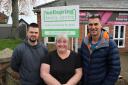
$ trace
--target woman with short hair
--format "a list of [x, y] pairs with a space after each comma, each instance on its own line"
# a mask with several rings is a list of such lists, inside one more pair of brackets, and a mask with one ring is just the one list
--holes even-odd
[[56, 36], [56, 50], [49, 53], [48, 56], [46, 56], [42, 61], [41, 68], [40, 72], [41, 70], [41, 77], [45, 82], [48, 85], [79, 85], [79, 81], [80, 81], [82, 75], [82, 71], [81, 60], [80, 56], [78, 56], [78, 54], [73, 51], [69, 50], [68, 47], [68, 40], [69, 42], [67, 35], [63, 33], [62, 33]]

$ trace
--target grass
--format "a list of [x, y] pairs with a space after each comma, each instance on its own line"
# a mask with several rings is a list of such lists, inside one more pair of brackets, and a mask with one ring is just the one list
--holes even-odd
[[22, 40], [18, 39], [0, 39], [0, 51], [6, 48], [9, 48], [13, 50], [18, 44], [22, 42]]

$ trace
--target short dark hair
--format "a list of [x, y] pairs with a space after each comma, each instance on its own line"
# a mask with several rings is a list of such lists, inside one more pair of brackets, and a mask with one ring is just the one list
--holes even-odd
[[89, 14], [88, 17], [88, 19], [93, 18], [99, 18], [101, 21], [101, 16], [98, 14]]
[[28, 29], [27, 29], [28, 31], [30, 27], [39, 28], [39, 27], [37, 23], [31, 23], [28, 25]]

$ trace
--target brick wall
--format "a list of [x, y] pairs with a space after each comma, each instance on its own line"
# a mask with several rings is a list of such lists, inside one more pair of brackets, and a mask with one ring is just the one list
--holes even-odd
[[0, 12], [0, 24], [6, 24], [7, 22], [8, 17], [4, 14]]
[[37, 22], [40, 28], [41, 28], [41, 13], [39, 11], [37, 14]]
[[127, 53], [128, 51], [128, 24], [126, 27], [126, 33], [125, 34], [126, 38], [125, 41], [126, 39], [125, 43]]
[[84, 24], [80, 24], [80, 30], [78, 31], [80, 31], [79, 35], [80, 33], [79, 41], [78, 41], [80, 45], [84, 36], [85, 38], [85, 25]]
[[128, 54], [128, 25], [126, 26], [125, 39], [125, 48], [121, 48], [119, 49], [121, 53], [123, 52], [127, 52]]

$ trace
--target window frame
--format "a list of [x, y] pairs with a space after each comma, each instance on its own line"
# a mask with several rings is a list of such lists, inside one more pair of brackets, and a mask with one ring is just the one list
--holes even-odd
[[[118, 48], [125, 48], [125, 38], [126, 26], [125, 25], [114, 25], [113, 38], [113, 40], [118, 40], [118, 46], [117, 44]], [[116, 39], [115, 37], [115, 32], [116, 26], [118, 26], [118, 35]], [[123, 26], [123, 32], [124, 30], [123, 38], [120, 38], [121, 30], [121, 26]], [[119, 40], [123, 40], [123, 45], [121, 47], [119, 44]]]

